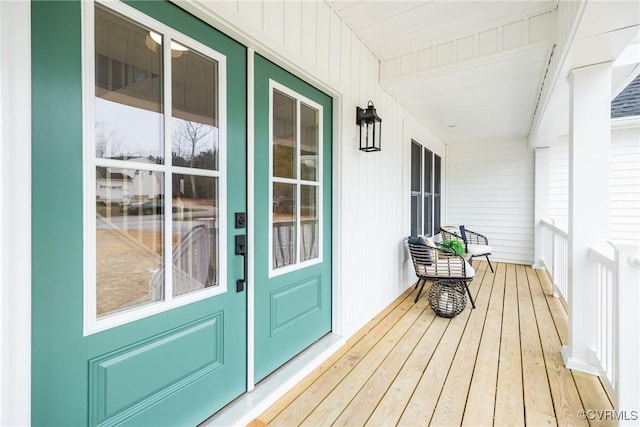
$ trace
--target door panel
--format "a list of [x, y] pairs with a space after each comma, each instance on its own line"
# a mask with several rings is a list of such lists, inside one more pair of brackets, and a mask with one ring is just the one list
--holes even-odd
[[331, 128], [332, 106], [330, 97], [261, 57], [255, 56], [255, 290], [255, 379], [260, 380], [331, 330]]
[[[234, 235], [245, 233], [244, 229], [234, 229], [231, 220], [221, 233], [226, 233], [227, 285], [226, 292], [85, 336], [83, 332], [83, 231], [83, 210], [87, 202], [83, 200], [83, 102], [81, 34], [81, 3], [77, 1], [61, 2], [33, 2], [32, 7], [32, 219], [32, 424], [38, 425], [196, 425], [246, 390], [246, 292], [236, 292], [235, 281], [243, 276], [243, 259], [234, 254]], [[130, 2], [134, 8], [226, 56], [226, 83], [227, 131], [227, 206], [214, 206], [231, 219], [235, 212], [246, 211], [246, 49], [169, 2]], [[173, 296], [184, 292], [174, 285]]]

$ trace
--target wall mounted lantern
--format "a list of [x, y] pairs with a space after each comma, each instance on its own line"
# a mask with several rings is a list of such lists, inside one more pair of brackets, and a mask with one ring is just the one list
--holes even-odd
[[368, 152], [381, 150], [381, 125], [382, 119], [377, 114], [372, 101], [369, 101], [366, 110], [356, 106], [356, 123], [360, 128], [360, 150]]

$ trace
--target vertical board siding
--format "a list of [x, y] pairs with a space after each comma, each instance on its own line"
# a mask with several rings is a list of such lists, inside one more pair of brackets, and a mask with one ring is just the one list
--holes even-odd
[[324, 75], [330, 75], [329, 70], [330, 64], [329, 57], [331, 20], [331, 10], [324, 7], [319, 7], [317, 10], [317, 35], [316, 39], [317, 43], [317, 67]]
[[299, 55], [301, 54], [301, 2], [286, 1], [283, 6], [284, 14], [284, 38], [283, 42], [285, 47], [294, 54]]
[[305, 2], [307, 1], [301, 3], [301, 35], [300, 39], [301, 47], [301, 53], [302, 57], [311, 64], [317, 67], [317, 35], [317, 2]]
[[284, 5], [280, 2], [264, 2], [263, 5], [265, 18], [264, 21], [270, 24], [265, 26], [264, 31], [275, 40], [282, 43], [284, 39]]
[[[360, 328], [416, 280], [403, 243], [410, 230], [410, 200], [408, 167], [410, 142], [412, 138], [444, 158], [444, 145], [389, 95], [379, 84], [380, 62], [327, 2], [277, 1], [271, 2], [240, 1], [231, 5], [226, 2], [207, 2], [202, 4], [205, 13], [232, 27], [243, 37], [249, 38], [258, 53], [264, 53], [253, 43], [258, 40], [269, 53], [266, 57], [280, 57], [282, 62], [312, 77], [310, 82], [321, 82], [334, 96], [335, 132], [334, 149], [338, 154], [333, 165], [334, 173], [341, 181], [334, 186], [334, 199], [340, 220], [336, 222], [333, 246], [339, 248], [334, 290], [339, 297], [338, 309], [341, 322], [339, 333], [347, 337]], [[366, 153], [359, 151], [358, 128], [355, 124], [355, 106], [365, 107], [371, 99], [382, 119], [382, 152]]]
[[480, 143], [473, 145], [449, 145], [447, 154], [446, 215], [442, 225], [464, 225], [470, 229], [486, 235], [493, 250], [493, 257], [497, 260], [530, 265], [533, 261], [534, 164], [534, 155], [527, 147], [526, 139], [519, 141], [509, 141], [493, 143]]
[[640, 244], [640, 128], [612, 132], [612, 139], [610, 169], [610, 233], [612, 241], [624, 243]]

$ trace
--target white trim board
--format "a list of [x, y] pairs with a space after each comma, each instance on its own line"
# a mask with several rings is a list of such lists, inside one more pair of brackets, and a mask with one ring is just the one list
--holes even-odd
[[30, 425], [31, 421], [31, 110], [31, 53], [31, 6], [29, 2], [0, 2], [0, 193], [0, 302], [0, 311], [2, 315], [0, 323], [0, 425]]

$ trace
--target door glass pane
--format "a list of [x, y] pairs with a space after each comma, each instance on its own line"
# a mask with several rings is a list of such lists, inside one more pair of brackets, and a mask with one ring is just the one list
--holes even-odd
[[172, 115], [173, 119], [172, 156], [173, 165], [195, 168], [214, 170], [218, 169], [219, 132], [218, 125], [218, 62], [172, 42], [172, 62]]
[[273, 90], [273, 115], [272, 119], [273, 133], [273, 176], [284, 178], [297, 178], [296, 163], [296, 100], [276, 90]]
[[273, 223], [273, 266], [276, 268], [296, 263], [296, 214], [297, 210], [296, 205], [296, 185], [283, 183], [273, 183]]
[[173, 295], [177, 296], [219, 284], [218, 268], [219, 262], [219, 237], [217, 208], [218, 204], [218, 178], [180, 174], [172, 174], [172, 186], [174, 198], [172, 210], [173, 285]]
[[310, 181], [318, 181], [318, 159], [319, 123], [319, 111], [304, 104], [301, 105], [300, 152], [300, 179]]
[[143, 159], [158, 163], [164, 163], [163, 136], [162, 51], [150, 37], [150, 30], [96, 4], [95, 13], [95, 121], [95, 138], [96, 158], [123, 159]]
[[300, 260], [303, 261], [316, 258], [318, 257], [318, 235], [319, 231], [318, 208], [318, 186], [302, 185], [300, 190], [301, 218], [301, 237]]
[[98, 317], [129, 308], [162, 300], [164, 295], [163, 248], [164, 187], [162, 173], [142, 170], [102, 167], [96, 167], [96, 273], [97, 313]]

